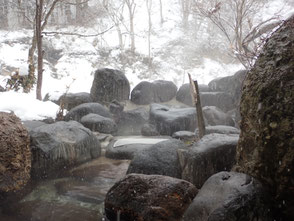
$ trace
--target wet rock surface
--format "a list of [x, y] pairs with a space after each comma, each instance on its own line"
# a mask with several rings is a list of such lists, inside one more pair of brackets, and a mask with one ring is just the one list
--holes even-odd
[[242, 173], [228, 172], [220, 172], [210, 177], [205, 183], [186, 211], [183, 217], [182, 221], [241, 221], [239, 220], [253, 221], [257, 220], [264, 221], [268, 221], [272, 220], [267, 193], [266, 191], [259, 181], [248, 175]]
[[277, 220], [294, 220], [294, 190], [293, 186], [294, 174], [293, 172], [294, 168], [294, 110], [294, 16], [284, 23], [271, 37], [266, 43], [262, 52], [251, 71], [250, 70], [244, 82], [240, 108], [242, 118], [240, 139], [237, 150], [237, 165], [235, 169], [248, 174], [259, 179], [265, 185], [269, 186], [276, 200], [277, 212]]
[[53, 124], [44, 125], [36, 128], [30, 132], [31, 142], [31, 147], [33, 156], [32, 167], [32, 177], [39, 178], [50, 176], [56, 176], [63, 171], [74, 165], [82, 163], [98, 157], [101, 155], [101, 148], [100, 143], [91, 131], [79, 123], [74, 121], [66, 122], [61, 121]]
[[109, 220], [117, 220], [117, 214], [119, 214], [119, 220], [133, 220], [152, 221], [156, 220], [169, 221], [180, 221], [185, 210], [196, 195], [197, 194], [197, 190], [192, 184], [185, 181], [165, 176], [134, 174], [129, 174], [123, 179], [115, 184], [109, 191], [106, 196], [105, 203], [105, 209], [106, 215]]
[[99, 103], [86, 103], [77, 106], [69, 111], [66, 115], [65, 118], [66, 121], [73, 120], [77, 121], [79, 122], [83, 116], [85, 116], [91, 113], [96, 114], [97, 114], [104, 117], [111, 118], [111, 115], [109, 111], [106, 107]]
[[30, 178], [31, 166], [31, 157], [30, 142], [29, 135], [27, 130], [22, 124], [20, 120], [15, 114], [9, 113], [0, 112], [0, 198], [2, 193], [10, 192], [20, 190], [27, 183]]
[[130, 99], [129, 98], [130, 90], [130, 86], [129, 82], [124, 73], [118, 70], [105, 68], [103, 69], [98, 69], [95, 73], [93, 82], [90, 93], [92, 98], [94, 102], [107, 103], [111, 102], [114, 100], [121, 101]]
[[194, 144], [189, 148], [183, 149], [179, 149], [178, 152], [179, 157], [182, 171], [182, 179], [186, 180], [194, 184], [197, 188], [201, 188], [204, 182], [212, 175], [218, 172], [223, 171], [230, 171], [233, 166], [234, 166], [235, 162], [236, 147], [238, 142], [239, 136], [237, 135], [213, 134], [210, 134], [203, 137], [203, 138]]
[[181, 148], [185, 148], [185, 144], [177, 139], [168, 139], [170, 140], [160, 142], [142, 150], [137, 152], [134, 156], [131, 162], [127, 172], [128, 174], [131, 173], [151, 174], [164, 175], [169, 176], [177, 178], [181, 178], [181, 168], [177, 152], [177, 150]]
[[165, 105], [157, 104], [152, 104], [150, 108], [150, 117], [149, 119], [151, 124], [155, 125], [158, 132], [162, 135], [167, 135], [171, 136], [174, 132], [186, 130], [187, 131], [194, 131], [197, 126], [196, 113], [196, 112], [195, 108], [171, 108]]
[[113, 119], [101, 116], [102, 115], [94, 114], [89, 114], [87, 115], [82, 117], [80, 121], [84, 126], [92, 131], [96, 131], [101, 133], [112, 134], [116, 132], [117, 132], [117, 126]]
[[176, 86], [173, 82], [169, 81], [161, 80], [156, 80], [158, 81], [151, 82], [143, 81], [141, 82], [132, 90], [131, 95], [131, 101], [136, 104], [143, 105], [147, 104], [156, 103], [166, 102], [170, 100], [175, 97], [177, 91], [177, 87]]

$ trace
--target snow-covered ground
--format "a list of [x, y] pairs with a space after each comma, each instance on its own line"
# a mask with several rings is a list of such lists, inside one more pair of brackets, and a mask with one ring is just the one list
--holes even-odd
[[[138, 84], [142, 80], [152, 81], [161, 79], [164, 80], [171, 80], [179, 87], [184, 83], [188, 82], [187, 72], [192, 75], [193, 79], [197, 79], [200, 84], [207, 84], [214, 78], [227, 76], [233, 74], [240, 69], [242, 69], [242, 65], [234, 63], [226, 63], [218, 61], [208, 57], [204, 57], [200, 63], [195, 62], [196, 65], [185, 67], [182, 63], [176, 56], [173, 61], [162, 56], [162, 49], [168, 47], [169, 43], [175, 40], [186, 37], [184, 31], [177, 27], [180, 18], [178, 11], [170, 1], [163, 1], [164, 15], [164, 23], [160, 25], [158, 13], [154, 16], [159, 9], [158, 3], [154, 3], [153, 8], [153, 34], [151, 38], [151, 53], [153, 57], [153, 61], [157, 68], [149, 72], [141, 57], [147, 57], [148, 53], [147, 40], [147, 32], [148, 24], [146, 4], [138, 4], [136, 16], [140, 16], [140, 20], [135, 17], [136, 43], [136, 50], [138, 53], [138, 61], [124, 66], [119, 60], [122, 52], [118, 48], [118, 42], [116, 30], [113, 28], [101, 36], [83, 38], [75, 36], [57, 35], [59, 36], [44, 36], [44, 40], [48, 46], [49, 50], [57, 51], [60, 50], [60, 57], [56, 57], [56, 63], [52, 62], [44, 61], [44, 71], [42, 92], [43, 98], [47, 93], [60, 95], [66, 91], [71, 92], [89, 92], [93, 81], [93, 74], [96, 69], [106, 67], [119, 69], [124, 71], [130, 83], [132, 88]], [[27, 74], [27, 57], [33, 30], [19, 30], [17, 31], [0, 31], [0, 85], [5, 87], [8, 76], [12, 72], [17, 69], [22, 74]], [[34, 99], [35, 95], [35, 89], [28, 94], [24, 94], [19, 92], [8, 92], [0, 93], [0, 111], [14, 111], [18, 116], [24, 120], [41, 119], [47, 117], [55, 117], [58, 106], [50, 102], [41, 102]], [[93, 34], [102, 31], [98, 27], [84, 28], [70, 27], [66, 29], [59, 29], [59, 31], [73, 32], [84, 34]], [[283, 0], [276, 0], [273, 5], [265, 9], [263, 17], [267, 17], [274, 13], [279, 6], [283, 4]], [[180, 50], [179, 51], [181, 59], [185, 60], [185, 52]], [[128, 38], [126, 34], [125, 38], [126, 44], [125, 48], [128, 48]], [[287, 13], [291, 15], [291, 10], [286, 9]], [[105, 29], [111, 26], [105, 23]], [[207, 38], [207, 35], [203, 34], [202, 39]], [[201, 37], [199, 41], [201, 45]]]

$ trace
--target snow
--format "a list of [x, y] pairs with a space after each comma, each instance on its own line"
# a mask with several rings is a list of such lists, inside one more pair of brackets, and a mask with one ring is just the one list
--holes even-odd
[[50, 101], [44, 102], [34, 99], [30, 94], [20, 93], [10, 91], [8, 92], [1, 92], [0, 95], [0, 100], [1, 102], [0, 107], [0, 111], [7, 112], [13, 112], [20, 118], [24, 121], [27, 120], [41, 120], [50, 117], [55, 118], [59, 108], [59, 106]]

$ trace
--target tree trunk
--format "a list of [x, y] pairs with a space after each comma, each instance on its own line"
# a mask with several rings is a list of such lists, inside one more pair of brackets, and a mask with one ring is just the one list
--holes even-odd
[[163, 24], [164, 20], [163, 15], [163, 11], [162, 0], [159, 0], [160, 6], [160, 18], [161, 26]]
[[42, 88], [43, 70], [43, 60], [42, 41], [42, 30], [41, 26], [42, 22], [43, 2], [43, 0], [36, 0], [36, 37], [38, 56], [38, 71], [37, 86], [36, 95], [37, 99], [42, 100], [41, 90]]
[[205, 125], [202, 110], [200, 98], [199, 90], [197, 81], [193, 81], [190, 74], [188, 73], [190, 83], [190, 87], [192, 99], [196, 107], [197, 116], [198, 126], [199, 133], [198, 135], [200, 140], [205, 134]]

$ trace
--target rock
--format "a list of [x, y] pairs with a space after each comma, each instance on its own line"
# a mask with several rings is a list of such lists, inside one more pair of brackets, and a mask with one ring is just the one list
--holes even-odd
[[130, 91], [130, 85], [128, 80], [124, 74], [124, 73], [118, 70], [117, 70], [105, 68], [103, 69], [99, 69], [96, 71], [90, 93], [93, 100], [95, 102], [105, 103], [110, 102], [114, 100], [120, 101], [127, 100], [129, 99]]
[[29, 120], [31, 121], [24, 121], [22, 122], [25, 127], [28, 131], [30, 131], [40, 126], [42, 126], [46, 124], [45, 122], [41, 121], [33, 120]]
[[[181, 86], [177, 92], [176, 96], [176, 100], [190, 106], [194, 106], [193, 102], [192, 101], [190, 89], [190, 85], [191, 84], [187, 83]], [[210, 92], [210, 88], [206, 85], [199, 84], [198, 86], [199, 88], [199, 92]]]
[[202, 108], [204, 118], [206, 119], [205, 123], [211, 126], [220, 125], [234, 126], [235, 124], [235, 123], [231, 116], [230, 116], [217, 107], [213, 106], [206, 106]]
[[[238, 129], [234, 127], [221, 125], [216, 125], [218, 126], [206, 126], [205, 131], [205, 133], [206, 135], [215, 133], [220, 134], [235, 134], [239, 135], [240, 134], [240, 130], [238, 130]], [[198, 130], [197, 128], [195, 134], [198, 135]]]
[[254, 66], [249, 72], [243, 84], [243, 89], [240, 107], [241, 117], [242, 115], [240, 140], [237, 149], [237, 164], [235, 170], [246, 173], [258, 179], [271, 190], [271, 194], [275, 199], [275, 204], [277, 211], [276, 220], [294, 220], [294, 190], [293, 186], [294, 174], [294, 114], [294, 76], [293, 72], [294, 68], [294, 15], [289, 20], [285, 21], [281, 27], [270, 37], [265, 44], [262, 52], [258, 58]]
[[147, 104], [156, 103], [166, 102], [172, 99], [176, 95], [177, 89], [176, 85], [172, 82], [170, 81], [158, 80], [151, 83], [146, 81], [141, 82], [132, 90], [131, 95], [131, 101], [136, 104], [143, 105]]
[[241, 220], [252, 221], [258, 220], [263, 221], [269, 221], [273, 220], [271, 216], [270, 208], [268, 205], [268, 197], [266, 192], [259, 181], [245, 174], [232, 172], [220, 172], [210, 177], [205, 183], [186, 211], [183, 216], [183, 221], [237, 221]]
[[119, 102], [115, 100], [110, 103], [109, 108], [110, 113], [115, 114], [113, 115], [117, 115], [119, 114], [123, 111], [124, 107], [123, 104], [122, 104]]
[[186, 130], [187, 131], [194, 131], [197, 125], [196, 113], [196, 109], [191, 107], [192, 108], [169, 108], [168, 106], [159, 104], [152, 104], [150, 108], [150, 123], [155, 125], [158, 132], [162, 135], [167, 135], [171, 136], [174, 132]]
[[228, 171], [232, 168], [235, 163], [236, 148], [239, 136], [237, 135], [213, 134], [205, 135], [205, 136], [191, 147], [187, 149], [182, 149], [178, 150], [178, 153], [182, 170], [182, 179], [186, 180], [194, 184], [197, 188], [201, 188], [204, 182], [212, 175], [218, 172], [223, 171]]
[[141, 135], [141, 130], [142, 126], [148, 122], [149, 116], [148, 112], [142, 107], [135, 109], [121, 112], [118, 117], [116, 121], [116, 122], [118, 126], [118, 130], [117, 134], [120, 135]]
[[111, 118], [111, 115], [107, 108], [102, 105], [98, 103], [86, 103], [77, 106], [69, 111], [66, 115], [65, 118], [66, 121], [73, 120], [77, 121], [79, 122], [83, 116], [85, 116], [91, 113], [96, 114], [97, 114], [104, 117]]
[[234, 75], [220, 78], [215, 79], [210, 82], [209, 83], [208, 85], [211, 91], [218, 92], [224, 92], [228, 93], [233, 96], [234, 102], [235, 105], [238, 106], [240, 101], [241, 96], [242, 86], [244, 80], [247, 73], [247, 70], [239, 70], [241, 71], [237, 71]]
[[97, 114], [89, 114], [81, 118], [81, 124], [85, 125], [84, 126], [92, 131], [96, 131], [101, 133], [112, 134], [116, 132], [117, 131], [117, 127], [116, 123], [112, 119], [101, 116]]
[[66, 122], [61, 121], [56, 123], [41, 126], [36, 128], [30, 132], [31, 140], [31, 147], [34, 158], [32, 164], [32, 175], [35, 178], [41, 178], [49, 176], [57, 176], [73, 166], [90, 160], [99, 157], [101, 153], [101, 148], [100, 143], [92, 132], [79, 123], [74, 121]]
[[23, 188], [30, 178], [31, 164], [31, 156], [29, 135], [27, 130], [22, 124], [19, 118], [12, 113], [0, 112], [0, 196], [1, 193], [17, 191]]
[[[105, 211], [106, 215], [109, 220], [133, 220], [152, 221], [156, 220], [167, 221], [180, 221], [184, 212], [197, 193], [197, 189], [191, 184], [185, 181], [165, 176], [151, 175], [131, 174], [115, 184], [108, 192], [105, 199]], [[121, 214], [118, 219], [117, 214]]]
[[158, 136], [160, 135], [158, 131], [156, 130], [156, 126], [152, 124], [147, 124], [149, 123], [145, 124], [144, 124], [141, 129], [141, 134], [144, 136]]
[[215, 106], [221, 109], [222, 111], [226, 112], [235, 108], [233, 96], [228, 93], [224, 92], [201, 92], [200, 95], [201, 103], [202, 107], [209, 106]]
[[194, 132], [188, 131], [180, 131], [173, 133], [172, 137], [176, 139], [179, 139], [186, 142], [189, 141], [195, 141], [196, 137], [196, 134]]
[[177, 152], [177, 149], [185, 148], [185, 144], [179, 140], [173, 139], [168, 139], [170, 140], [160, 142], [148, 148], [145, 148], [141, 151], [137, 152], [131, 162], [127, 173], [134, 173], [151, 174], [164, 175], [173, 177], [177, 178], [181, 178], [181, 168]]
[[61, 102], [64, 104], [64, 108], [69, 111], [70, 110], [75, 107], [81, 104], [86, 103], [90, 103], [93, 101], [89, 93], [83, 92], [79, 93], [68, 93], [61, 96], [58, 100], [58, 106]]
[[227, 112], [227, 113], [233, 120], [235, 124], [234, 127], [241, 129], [240, 128], [241, 117], [240, 113], [239, 106], [238, 107]]

